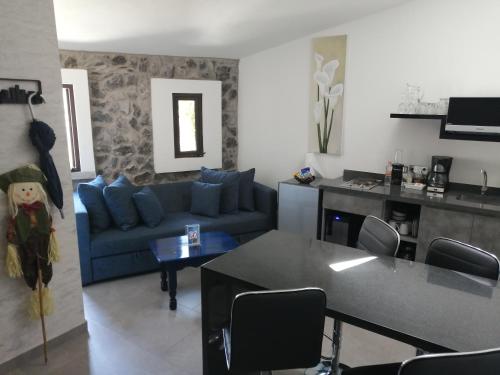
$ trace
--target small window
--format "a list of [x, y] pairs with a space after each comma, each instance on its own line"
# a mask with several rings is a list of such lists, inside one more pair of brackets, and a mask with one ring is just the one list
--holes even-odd
[[63, 98], [65, 121], [65, 125], [68, 142], [68, 150], [70, 158], [70, 166], [72, 172], [81, 172], [79, 147], [78, 142], [78, 134], [75, 107], [73, 84], [63, 84]]
[[196, 94], [172, 93], [173, 103], [173, 110], [174, 140], [175, 158], [200, 157], [204, 157], [203, 142], [202, 113], [202, 94]]

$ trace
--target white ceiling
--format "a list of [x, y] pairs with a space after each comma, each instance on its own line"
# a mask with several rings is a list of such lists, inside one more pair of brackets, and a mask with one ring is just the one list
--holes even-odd
[[240, 58], [300, 37], [362, 17], [405, 2], [410, 0], [54, 0], [58, 36], [60, 48], [82, 50], [155, 54], [187, 56], [202, 56]]

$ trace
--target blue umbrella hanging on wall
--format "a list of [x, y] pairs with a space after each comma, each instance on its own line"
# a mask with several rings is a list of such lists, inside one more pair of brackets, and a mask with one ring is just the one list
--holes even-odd
[[47, 124], [35, 118], [32, 106], [32, 99], [34, 96], [38, 96], [42, 98], [44, 103], [46, 101], [40, 93], [32, 93], [28, 99], [28, 104], [32, 119], [29, 132], [29, 136], [32, 143], [38, 151], [40, 159], [39, 158], [40, 168], [47, 179], [47, 190], [52, 201], [57, 208], [58, 208], [62, 218], [64, 218], [63, 210], [63, 193], [59, 176], [52, 157], [49, 152], [53, 147], [56, 140], [56, 136], [54, 130]]

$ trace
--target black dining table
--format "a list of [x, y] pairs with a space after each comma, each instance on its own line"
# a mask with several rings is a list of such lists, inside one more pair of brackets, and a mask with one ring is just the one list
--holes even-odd
[[214, 344], [217, 330], [229, 320], [231, 301], [235, 294], [244, 290], [270, 290], [309, 287], [323, 288], [327, 296], [327, 316], [400, 341], [430, 352], [469, 351], [500, 347], [500, 289], [498, 282], [424, 264], [392, 257], [381, 256], [346, 246], [301, 237], [295, 234], [278, 231], [271, 231], [202, 266], [202, 329], [204, 374], [225, 374], [224, 357], [219, 345]]

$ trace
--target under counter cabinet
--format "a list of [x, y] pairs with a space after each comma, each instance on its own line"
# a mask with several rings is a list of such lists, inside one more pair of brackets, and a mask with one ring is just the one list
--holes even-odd
[[361, 197], [361, 196], [324, 191], [323, 196], [323, 208], [326, 209], [365, 216], [372, 215], [381, 218], [383, 213], [384, 201], [380, 199], [376, 198]]
[[470, 242], [471, 244], [494, 254], [498, 257], [500, 257], [500, 218], [480, 215], [474, 215]]
[[279, 183], [278, 196], [279, 201], [278, 210], [278, 229], [283, 231], [295, 233], [311, 239], [316, 239], [318, 230], [318, 221], [320, 193], [319, 189], [311, 186], [282, 182]]
[[422, 206], [421, 210], [418, 237], [416, 256], [415, 261], [424, 262], [426, 257], [429, 245], [433, 239], [440, 237], [445, 237], [468, 243], [470, 242], [473, 223], [474, 215], [468, 213]]

